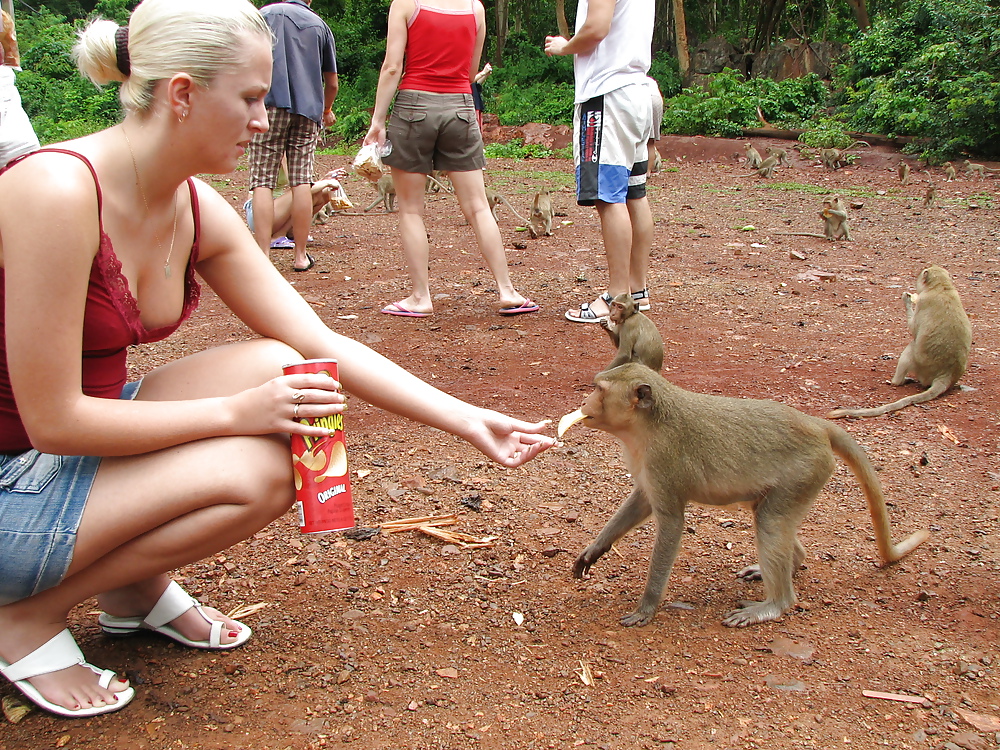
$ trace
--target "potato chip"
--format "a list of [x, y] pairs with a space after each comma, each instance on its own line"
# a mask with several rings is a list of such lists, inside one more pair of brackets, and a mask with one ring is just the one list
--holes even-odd
[[301, 475], [297, 466], [293, 466], [294, 484], [296, 491], [301, 491], [303, 484], [303, 480]]
[[331, 451], [329, 463], [323, 475], [316, 480], [321, 481], [327, 477], [338, 477], [346, 475], [348, 470], [347, 463], [346, 449], [344, 443], [340, 442], [335, 442]]
[[578, 409], [571, 413], [567, 414], [560, 418], [557, 429], [557, 435], [560, 439], [568, 429], [578, 422], [586, 418], [586, 416], [581, 409]]

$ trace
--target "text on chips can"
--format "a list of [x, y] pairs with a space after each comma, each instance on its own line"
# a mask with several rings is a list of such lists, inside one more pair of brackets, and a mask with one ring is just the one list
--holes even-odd
[[[299, 418], [300, 423], [321, 426], [331, 431], [329, 436], [315, 437], [291, 434], [291, 450], [300, 532], [305, 533], [318, 533], [354, 528], [355, 521], [347, 460], [342, 413], [318, 418]], [[338, 360], [326, 359], [315, 359], [283, 366], [284, 374], [324, 373], [339, 381]]]

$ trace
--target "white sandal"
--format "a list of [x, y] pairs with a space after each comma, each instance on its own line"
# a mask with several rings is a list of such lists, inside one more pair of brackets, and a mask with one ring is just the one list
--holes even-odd
[[649, 292], [648, 288], [644, 288], [644, 289], [632, 292], [632, 296], [637, 306], [637, 310], [641, 312], [649, 311], [652, 308], [649, 300]]
[[0, 672], [34, 703], [45, 710], [66, 717], [89, 717], [120, 710], [134, 698], [135, 692], [131, 686], [114, 693], [115, 702], [106, 705], [75, 709], [69, 709], [49, 701], [27, 680], [31, 678], [79, 665], [89, 668], [98, 676], [98, 685], [107, 690], [117, 674], [111, 670], [102, 670], [86, 662], [82, 653], [68, 629], [64, 629], [44, 644], [12, 665], [0, 659]]
[[[249, 627], [242, 623], [235, 640], [229, 643], [221, 643], [222, 629], [229, 626], [206, 615], [201, 604], [187, 593], [178, 583], [172, 580], [147, 616], [120, 617], [102, 613], [97, 620], [105, 633], [114, 636], [130, 636], [142, 630], [149, 630], [163, 635], [188, 647], [210, 650], [227, 650], [243, 645], [251, 636], [252, 632]], [[168, 624], [192, 608], [196, 610], [211, 626], [210, 636], [208, 640], [197, 641], [189, 639]]]
[[[565, 313], [565, 318], [573, 322], [595, 323], [600, 321], [603, 318], [607, 318], [609, 314], [601, 315], [596, 314], [591, 307], [594, 303], [582, 303], [580, 307], [579, 311], [570, 310]], [[608, 292], [603, 292], [595, 301], [601, 300], [608, 306], [609, 310], [613, 299]]]

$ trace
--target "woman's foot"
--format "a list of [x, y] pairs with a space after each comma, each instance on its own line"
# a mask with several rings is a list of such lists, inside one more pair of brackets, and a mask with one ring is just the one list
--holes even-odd
[[[190, 647], [217, 649], [239, 645], [249, 637], [249, 628], [211, 607], [202, 606], [192, 598], [175, 582], [171, 581], [167, 588], [156, 592], [157, 586], [151, 587], [139, 584], [103, 594], [98, 598], [104, 612], [99, 621], [104, 631], [114, 635], [128, 635], [141, 630], [152, 630]], [[212, 643], [212, 630], [218, 630], [218, 646]], [[221, 629], [217, 626], [215, 622], [221, 623]]]
[[565, 319], [576, 322], [596, 323], [610, 315], [610, 305], [613, 299], [609, 293], [605, 292], [597, 297], [593, 302], [581, 304], [579, 310], [570, 310], [565, 313]]
[[412, 295], [411, 296], [388, 305], [381, 310], [382, 313], [403, 317], [428, 317], [433, 314], [433, 307], [429, 300], [427, 302]]
[[[78, 711], [83, 715], [93, 715], [122, 707], [135, 695], [127, 681], [117, 679], [105, 680], [107, 687], [101, 687], [101, 670], [96, 671], [84, 662], [64, 622], [52, 623], [33, 620], [24, 612], [19, 612], [16, 618], [7, 612], [16, 605], [0, 608], [0, 633], [4, 634], [0, 647], [0, 665], [22, 691], [35, 703], [48, 710], [65, 715], [72, 715]], [[29, 672], [36, 672], [46, 664], [68, 664], [72, 665], [24, 678], [21, 682], [18, 672], [22, 666]], [[31, 695], [32, 688], [38, 695]]]

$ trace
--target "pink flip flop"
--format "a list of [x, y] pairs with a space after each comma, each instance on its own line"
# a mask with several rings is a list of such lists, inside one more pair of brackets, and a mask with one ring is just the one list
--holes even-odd
[[540, 311], [540, 306], [534, 302], [529, 298], [517, 306], [499, 308], [499, 315], [510, 316]]
[[388, 305], [381, 310], [382, 313], [392, 315], [404, 317], [411, 317], [418, 318], [429, 317], [431, 313], [412, 311], [404, 307], [399, 302], [395, 302]]

